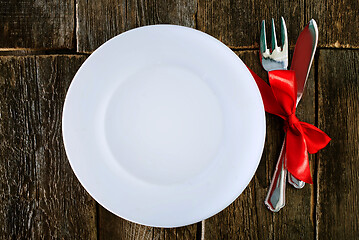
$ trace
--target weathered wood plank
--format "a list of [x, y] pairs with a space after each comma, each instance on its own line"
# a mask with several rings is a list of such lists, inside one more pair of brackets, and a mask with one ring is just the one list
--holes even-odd
[[[314, 235], [314, 227], [311, 221], [311, 187], [307, 186], [301, 190], [296, 190], [287, 184], [286, 199], [286, 207], [282, 209], [279, 213], [272, 213], [264, 206], [264, 201], [280, 150], [284, 135], [282, 127], [283, 123], [278, 117], [267, 114], [267, 128], [266, 143], [262, 159], [258, 169], [250, 184], [236, 201], [223, 211], [215, 216], [205, 221], [205, 239], [311, 239]], [[315, 89], [314, 74], [312, 73], [309, 79], [307, 91], [303, 101], [298, 108], [298, 117], [303, 120], [312, 123], [315, 121]], [[257, 51], [241, 51], [237, 53], [246, 64], [262, 77], [265, 78], [266, 72], [262, 69], [260, 65]]]
[[358, 31], [359, 27], [359, 1], [343, 0], [320, 0], [318, 1], [306, 1], [306, 22], [313, 18], [317, 21], [319, 30], [319, 44], [321, 47], [350, 48], [359, 48], [359, 40], [358, 42], [359, 35]]
[[114, 239], [121, 239], [125, 240], [126, 239], [151, 240], [153, 236], [153, 228], [144, 226], [130, 222], [118, 217], [105, 209], [99, 205], [99, 221], [98, 223], [99, 239], [109, 240]]
[[155, 24], [162, 24], [167, 23], [195, 27], [195, 17], [197, 5], [195, 0], [186, 1], [184, 0], [174, 0], [168, 1], [164, 0], [156, 1], [147, 1], [143, 0], [137, 1], [132, 0], [128, 1], [108, 0], [92, 1], [78, 0], [78, 12], [77, 41], [78, 51], [83, 52], [90, 52], [94, 50], [103, 43], [109, 39], [127, 30], [140, 26]]
[[41, 0], [24, 0], [18, 1], [16, 0], [6, 1], [1, 0], [0, 5], [0, 48], [32, 48], [39, 49], [43, 48], [62, 49], [74, 49], [75, 37], [74, 31], [75, 25], [74, 15], [75, 13], [75, 5], [74, 0], [68, 0], [64, 1], [54, 0], [49, 1]]
[[198, 24], [197, 28], [217, 38], [229, 46], [237, 48], [257, 48], [259, 45], [260, 25], [262, 20], [267, 20], [267, 31], [268, 41], [270, 38], [270, 20], [274, 17], [278, 31], [279, 30], [280, 16], [284, 17], [286, 21], [289, 37], [289, 41], [291, 45], [295, 44], [297, 36], [299, 35], [301, 27], [304, 27], [304, 0], [296, 1], [277, 1], [279, 0], [263, 1], [256, 0], [250, 2], [243, 0], [234, 1], [230, 0], [219, 1], [213, 0], [199, 0], [197, 19]]
[[11, 238], [18, 239], [48, 239], [52, 238], [67, 239], [95, 239], [97, 235], [96, 226], [96, 209], [94, 200], [87, 194], [75, 177], [67, 160], [62, 141], [61, 126], [62, 107], [67, 89], [76, 71], [85, 58], [84, 56], [76, 56], [12, 57], [0, 57], [0, 155], [0, 181], [1, 185], [0, 192], [1, 209], [0, 222], [1, 227], [0, 238], [5, 239]]
[[163, 229], [165, 228], [155, 228], [153, 229], [154, 233], [153, 238], [155, 240], [170, 240], [175, 239], [192, 240], [196, 239], [197, 224], [187, 226], [178, 228]]
[[99, 213], [99, 235], [100, 239], [140, 239], [147, 240], [182, 239], [196, 239], [197, 228], [196, 224], [189, 226], [178, 228], [167, 229], [159, 228], [154, 228], [141, 225], [130, 222], [116, 216], [100, 206]]
[[319, 58], [318, 87], [318, 119], [319, 127], [329, 135], [332, 139], [328, 146], [319, 152], [318, 157], [318, 184], [317, 225], [318, 223], [317, 233], [318, 239], [357, 239], [359, 235], [359, 217], [358, 213], [359, 203], [359, 148], [358, 144], [359, 140], [359, 75], [358, 71], [359, 61], [359, 50], [336, 50], [321, 50]]
[[36, 224], [38, 213], [38, 202], [36, 198], [37, 193], [35, 149], [34, 150], [35, 140], [34, 135], [39, 126], [38, 115], [31, 110], [31, 104], [38, 99], [34, 91], [28, 91], [31, 85], [36, 82], [32, 73], [36, 73], [35, 58], [7, 58], [2, 57], [0, 60], [0, 121], [0, 137], [1, 141], [0, 146], [0, 163], [1, 193], [0, 223], [1, 229], [0, 234], [2, 239], [10, 238], [30, 238], [39, 232]]

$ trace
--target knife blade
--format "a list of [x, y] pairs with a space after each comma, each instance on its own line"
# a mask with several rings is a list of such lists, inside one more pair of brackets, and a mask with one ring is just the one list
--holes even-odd
[[297, 103], [299, 102], [302, 96], [314, 57], [317, 46], [318, 40], [318, 30], [316, 21], [313, 18], [308, 24], [302, 31], [298, 37], [293, 55], [292, 61], [290, 69], [295, 71], [297, 82]]
[[[297, 83], [297, 104], [298, 104], [303, 94], [305, 87], [309, 74], [314, 57], [317, 46], [318, 40], [318, 30], [316, 21], [313, 18], [304, 29], [303, 29], [298, 38], [296, 44], [290, 69], [295, 71]], [[304, 182], [297, 179], [292, 175], [288, 171], [288, 182], [296, 188], [303, 188], [305, 184]]]

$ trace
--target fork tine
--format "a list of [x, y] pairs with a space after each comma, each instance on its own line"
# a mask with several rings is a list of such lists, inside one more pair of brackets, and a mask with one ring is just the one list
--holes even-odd
[[282, 46], [282, 50], [284, 50], [288, 49], [288, 41], [287, 30], [285, 22], [283, 17], [281, 17], [281, 38]]
[[277, 43], [276, 34], [274, 20], [272, 17], [272, 30], [271, 34], [272, 40], [271, 38], [272, 51], [274, 51], [277, 47]]
[[260, 42], [260, 49], [261, 53], [262, 53], [266, 52], [267, 48], [266, 36], [265, 25], [265, 20], [263, 20], [261, 26]]

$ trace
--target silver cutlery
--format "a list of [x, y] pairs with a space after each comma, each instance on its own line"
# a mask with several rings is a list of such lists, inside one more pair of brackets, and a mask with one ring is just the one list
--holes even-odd
[[[263, 68], [268, 72], [274, 70], [287, 70], [288, 64], [288, 42], [286, 25], [283, 17], [281, 17], [281, 36], [282, 48], [278, 47], [276, 37], [274, 19], [272, 19], [271, 44], [271, 52], [267, 47], [265, 25], [265, 20], [262, 21], [260, 39], [260, 60]], [[285, 168], [285, 142], [284, 140], [282, 147], [279, 158], [277, 162], [275, 170], [268, 192], [265, 202], [266, 205], [271, 211], [276, 212], [280, 210], [285, 204], [285, 195], [286, 179], [287, 171]]]
[[[318, 30], [316, 21], [313, 18], [304, 29], [303, 29], [298, 38], [293, 55], [291, 66], [291, 70], [293, 70], [296, 72], [297, 88], [297, 106], [303, 94], [309, 74], [314, 57], [317, 45], [318, 39]], [[300, 189], [304, 187], [305, 183], [297, 179], [288, 172], [288, 182], [296, 188]]]
[[[297, 105], [301, 99], [309, 73], [312, 62], [314, 58], [314, 54], [316, 49], [318, 37], [318, 32], [316, 22], [312, 19], [302, 32], [298, 38], [293, 57], [291, 69], [295, 71], [298, 85], [297, 96]], [[272, 52], [267, 48], [265, 28], [265, 21], [262, 21], [260, 41], [260, 57], [263, 68], [267, 71], [278, 70], [286, 70], [288, 66], [288, 44], [286, 27], [283, 17], [281, 19], [281, 30], [282, 50], [277, 45], [274, 22], [272, 18]], [[284, 140], [282, 147], [271, 182], [265, 202], [266, 206], [273, 212], [278, 212], [281, 208], [285, 206], [285, 184], [287, 172], [285, 165], [286, 160], [285, 155], [285, 142]], [[289, 173], [288, 176], [288, 182], [298, 189], [304, 187], [305, 183], [297, 179]]]

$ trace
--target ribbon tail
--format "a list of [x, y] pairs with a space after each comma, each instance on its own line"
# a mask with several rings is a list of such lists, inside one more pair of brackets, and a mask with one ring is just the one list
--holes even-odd
[[323, 148], [330, 142], [331, 138], [325, 133], [316, 127], [308, 123], [302, 122], [300, 122], [307, 145], [308, 152], [312, 154], [316, 153], [317, 152], [321, 149]]
[[290, 130], [288, 130], [286, 136], [286, 155], [287, 161], [286, 165], [289, 172], [296, 178], [305, 182], [311, 184], [313, 183], [310, 171], [308, 156], [307, 147], [304, 136], [302, 134], [294, 133]]

